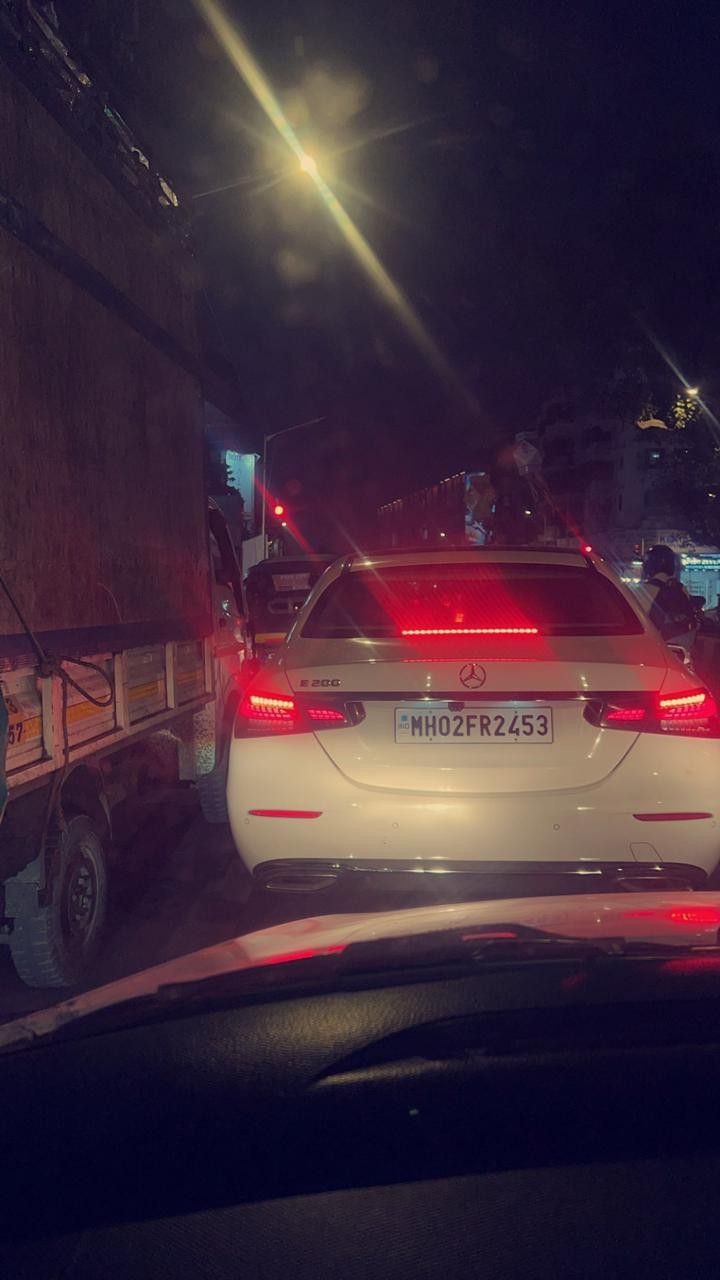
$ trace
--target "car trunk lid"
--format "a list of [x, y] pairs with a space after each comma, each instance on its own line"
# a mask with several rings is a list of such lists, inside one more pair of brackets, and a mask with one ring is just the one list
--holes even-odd
[[663, 650], [643, 636], [569, 638], [515, 637], [513, 645], [498, 639], [452, 641], [453, 654], [423, 654], [404, 642], [374, 642], [371, 653], [363, 642], [296, 643], [287, 676], [294, 691], [318, 698], [329, 695], [362, 705], [361, 722], [339, 731], [318, 732], [317, 738], [335, 765], [351, 780], [362, 785], [422, 793], [486, 794], [573, 789], [598, 783], [618, 766], [635, 741], [637, 734], [602, 731], [585, 720], [584, 712], [593, 695], [624, 692], [647, 693], [659, 691], [668, 672]]

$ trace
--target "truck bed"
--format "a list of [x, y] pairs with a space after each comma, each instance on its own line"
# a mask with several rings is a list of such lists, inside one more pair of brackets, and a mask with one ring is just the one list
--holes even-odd
[[58, 674], [39, 678], [36, 667], [21, 668], [3, 676], [2, 684], [8, 716], [7, 781], [11, 795], [37, 784], [63, 764], [67, 742], [70, 763], [90, 755], [97, 756], [130, 738], [161, 728], [166, 721], [176, 720], [180, 711], [197, 712], [213, 695], [212, 655], [209, 643], [195, 640], [143, 646], [120, 653], [97, 653], [87, 658], [99, 671], [71, 663], [62, 664], [70, 676], [97, 701], [108, 705], [97, 706], [72, 687], [68, 687], [67, 708], [63, 709], [61, 681]]

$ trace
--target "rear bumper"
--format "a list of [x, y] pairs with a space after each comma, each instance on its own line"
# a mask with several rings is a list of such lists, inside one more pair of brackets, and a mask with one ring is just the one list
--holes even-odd
[[[313, 735], [298, 734], [282, 739], [233, 740], [228, 771], [228, 807], [235, 843], [249, 871], [276, 862], [371, 865], [448, 866], [472, 874], [492, 866], [592, 868], [598, 866], [690, 866], [711, 876], [720, 862], [720, 814], [715, 815], [720, 764], [720, 742], [654, 740], [638, 744], [617, 769], [593, 787], [532, 793], [464, 794], [441, 792], [442, 771], [434, 777], [438, 790], [428, 793], [365, 787], [350, 780], [335, 767]], [[679, 814], [683, 812], [712, 814], [704, 820], [639, 821], [634, 814]], [[319, 813], [315, 820], [294, 820], [291, 811]], [[278, 812], [278, 816], [255, 816], [264, 810]]]
[[371, 887], [392, 891], [429, 892], [436, 901], [439, 889], [445, 885], [453, 896], [464, 890], [488, 897], [512, 897], [621, 891], [700, 890], [707, 887], [707, 873], [699, 867], [680, 863], [644, 864], [636, 862], [566, 862], [436, 861], [425, 863], [400, 859], [373, 860], [277, 859], [258, 864], [253, 871], [253, 878], [259, 885], [278, 892], [317, 892], [340, 882], [365, 882]]

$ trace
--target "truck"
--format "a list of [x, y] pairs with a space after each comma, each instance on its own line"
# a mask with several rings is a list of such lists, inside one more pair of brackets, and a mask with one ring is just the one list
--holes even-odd
[[0, 8], [0, 385], [2, 389], [0, 571], [0, 936], [22, 981], [36, 987], [71, 987], [85, 974], [103, 934], [111, 877], [123, 874], [114, 825], [122, 806], [154, 775], [197, 785], [208, 817], [223, 819], [226, 757], [246, 636], [241, 567], [218, 505], [207, 500], [203, 459], [203, 361], [197, 321], [198, 275], [180, 202], [108, 100], [63, 42], [51, 7], [10, 0]]

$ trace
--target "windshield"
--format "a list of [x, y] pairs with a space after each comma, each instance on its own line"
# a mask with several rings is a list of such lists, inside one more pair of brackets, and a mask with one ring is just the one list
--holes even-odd
[[[397, 939], [479, 930], [486, 941], [619, 939], [617, 954], [630, 965], [634, 946], [712, 945], [720, 923], [720, 490], [717, 250], [716, 28], [711, 12], [644, 5], [618, 23], [606, 7], [386, 0], [84, 4], [10, 0], [0, 5], [0, 244], [0, 368], [4, 413], [0, 523], [0, 1029], [63, 1005], [59, 1019], [171, 989], [176, 1009], [195, 980], [274, 966], [277, 987], [306, 959], [338, 963], [353, 939], [367, 948], [380, 985]], [[524, 947], [527, 965], [553, 950]], [[502, 962], [514, 948], [479, 947]]]
[[641, 621], [610, 580], [583, 567], [523, 564], [439, 565], [388, 568], [373, 573], [357, 571], [338, 578], [321, 594], [303, 628], [303, 636], [314, 638], [345, 638], [356, 634], [374, 638], [440, 634], [507, 633], [555, 635], [641, 634]]

